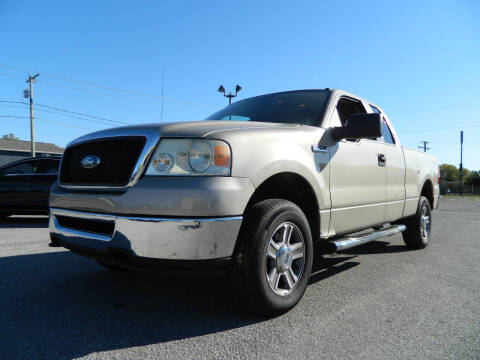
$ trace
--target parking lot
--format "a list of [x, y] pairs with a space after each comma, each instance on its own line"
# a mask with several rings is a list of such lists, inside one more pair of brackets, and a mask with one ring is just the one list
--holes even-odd
[[48, 247], [48, 219], [44, 217], [13, 217], [0, 224], [0, 350], [2, 359], [56, 359], [89, 358], [119, 359], [248, 358], [277, 359], [285, 358], [340, 359], [480, 359], [480, 199], [442, 199], [440, 209], [434, 212], [432, 241], [424, 251], [409, 251], [399, 235], [345, 251], [341, 254], [317, 256], [310, 285], [299, 305], [287, 314], [273, 319], [263, 319], [238, 309], [227, 279], [170, 277], [125, 272], [111, 273], [90, 260], [82, 258], [62, 249]]

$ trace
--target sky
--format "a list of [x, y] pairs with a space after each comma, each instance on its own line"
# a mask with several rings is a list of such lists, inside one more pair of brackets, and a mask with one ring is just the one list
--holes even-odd
[[32, 1], [0, 0], [0, 134], [13, 133], [21, 139], [30, 140], [29, 113], [23, 95], [28, 75], [39, 72], [34, 91], [36, 140], [64, 146], [73, 139], [86, 133], [127, 123], [170, 122], [200, 120], [226, 105], [227, 99], [216, 91], [221, 83], [230, 92], [238, 83], [243, 87], [237, 99], [278, 91], [331, 87], [344, 89], [378, 104], [389, 116], [403, 145], [415, 148], [423, 141], [429, 141], [430, 152], [442, 163], [460, 164], [459, 131], [464, 130], [464, 167], [480, 171], [480, 2], [474, 0], [442, 1], [222, 1]]

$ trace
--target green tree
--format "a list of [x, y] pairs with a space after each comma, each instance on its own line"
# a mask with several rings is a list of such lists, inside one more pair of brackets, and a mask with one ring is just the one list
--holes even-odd
[[454, 165], [448, 164], [441, 164], [440, 167], [441, 179], [443, 179], [443, 181], [449, 182], [458, 181], [459, 171]]
[[[469, 176], [470, 172], [467, 168], [463, 168], [462, 172], [463, 174], [463, 182], [465, 182], [465, 179]], [[460, 173], [458, 170], [458, 177], [460, 177]]]
[[[460, 173], [459, 169], [455, 166], [450, 164], [441, 164], [440, 167], [441, 179], [445, 182], [458, 182], [460, 178]], [[467, 168], [463, 168], [462, 172], [463, 174], [463, 182], [466, 183], [465, 180], [469, 177], [470, 173], [470, 172]]]
[[20, 139], [13, 134], [14, 133], [8, 133], [10, 134], [6, 134], [2, 136], [2, 139], [11, 140], [18, 140]]
[[465, 179], [465, 184], [469, 185], [480, 186], [480, 171], [471, 171]]

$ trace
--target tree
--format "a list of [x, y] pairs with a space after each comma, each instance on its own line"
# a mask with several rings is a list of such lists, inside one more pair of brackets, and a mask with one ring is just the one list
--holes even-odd
[[468, 175], [465, 180], [465, 184], [469, 185], [480, 186], [480, 171], [471, 171]]
[[10, 134], [6, 134], [2, 136], [2, 139], [11, 140], [18, 140], [20, 139], [13, 134], [14, 133], [8, 133]]
[[[463, 182], [465, 182], [465, 179], [469, 176], [470, 172], [467, 168], [463, 168], [462, 172], [463, 174]], [[460, 176], [460, 172], [458, 172], [458, 177]]]
[[456, 167], [456, 166], [448, 164], [441, 164], [440, 167], [441, 179], [443, 179], [443, 181], [450, 182], [457, 181], [459, 176], [459, 171]]
[[[459, 169], [455, 166], [450, 164], [441, 164], [440, 167], [441, 179], [445, 182], [458, 182], [460, 178], [460, 173]], [[467, 168], [463, 168], [462, 172], [463, 176], [463, 182], [465, 183], [466, 179], [470, 176], [470, 172]]]

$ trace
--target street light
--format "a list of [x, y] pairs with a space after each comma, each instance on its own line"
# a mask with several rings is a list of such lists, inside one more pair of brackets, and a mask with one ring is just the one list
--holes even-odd
[[230, 106], [232, 102], [232, 98], [237, 96], [238, 92], [243, 88], [241, 86], [237, 84], [235, 88], [235, 94], [232, 94], [230, 91], [227, 95], [225, 92], [225, 89], [223, 85], [220, 85], [217, 91], [221, 93], [223, 93], [223, 95], [229, 99], [229, 104]]

